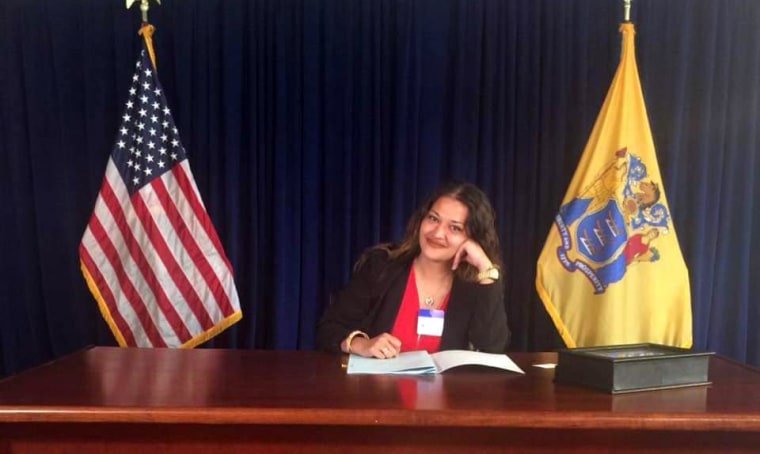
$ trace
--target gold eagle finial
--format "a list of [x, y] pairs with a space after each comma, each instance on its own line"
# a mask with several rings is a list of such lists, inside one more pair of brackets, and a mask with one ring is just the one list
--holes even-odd
[[[142, 15], [142, 21], [147, 23], [148, 21], [149, 0], [140, 0], [140, 8]], [[134, 3], [139, 0], [126, 0], [126, 8], [129, 9]], [[160, 0], [155, 0], [159, 4], [160, 6]]]

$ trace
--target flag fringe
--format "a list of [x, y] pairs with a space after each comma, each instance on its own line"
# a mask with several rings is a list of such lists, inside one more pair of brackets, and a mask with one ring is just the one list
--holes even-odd
[[242, 311], [238, 310], [218, 323], [208, 330], [195, 336], [190, 340], [179, 346], [179, 348], [186, 349], [193, 348], [205, 342], [219, 334], [241, 319], [242, 317]]
[[562, 321], [561, 317], [552, 303], [551, 299], [543, 286], [543, 275], [541, 267], [537, 267], [536, 286], [537, 292], [546, 310], [553, 322], [560, 336], [568, 348], [574, 348], [577, 346], [569, 331]]
[[118, 343], [120, 347], [126, 347], [128, 346], [121, 332], [118, 328], [98, 288], [89, 272], [82, 261], [80, 259], [80, 268], [89, 289], [91, 293], [96, 300], [102, 316], [105, 320]]

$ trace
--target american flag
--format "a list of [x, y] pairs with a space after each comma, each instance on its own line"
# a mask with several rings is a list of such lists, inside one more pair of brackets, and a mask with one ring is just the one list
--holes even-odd
[[242, 315], [230, 264], [203, 204], [155, 69], [144, 45], [137, 63], [121, 123], [94, 209], [80, 244], [79, 252], [82, 271], [102, 314], [120, 345], [143, 347], [194, 347], [217, 334], [240, 319]]

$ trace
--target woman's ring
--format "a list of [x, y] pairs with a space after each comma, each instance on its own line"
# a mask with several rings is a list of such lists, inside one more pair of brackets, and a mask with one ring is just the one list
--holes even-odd
[[385, 347], [381, 349], [381, 352], [386, 355], [389, 353], [389, 349], [386, 347]]

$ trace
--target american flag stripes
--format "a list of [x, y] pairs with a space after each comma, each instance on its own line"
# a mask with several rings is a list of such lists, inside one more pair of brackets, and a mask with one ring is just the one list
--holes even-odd
[[193, 347], [214, 336], [240, 319], [242, 315], [230, 264], [205, 209], [191, 172], [187, 158], [147, 49], [144, 47], [137, 62], [122, 120], [96, 203], [79, 248], [82, 271], [103, 315], [120, 345], [143, 347]]

